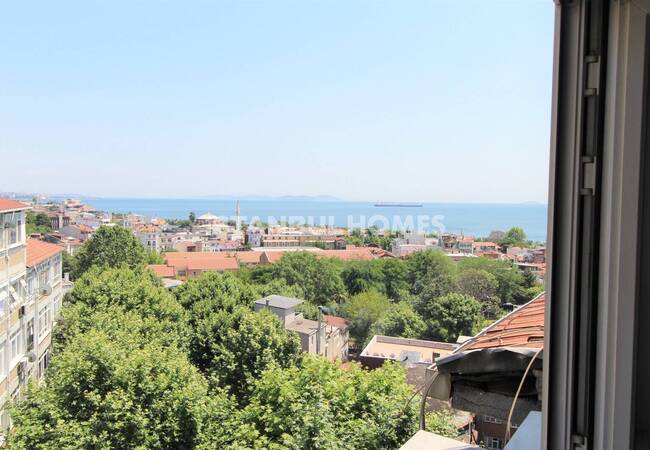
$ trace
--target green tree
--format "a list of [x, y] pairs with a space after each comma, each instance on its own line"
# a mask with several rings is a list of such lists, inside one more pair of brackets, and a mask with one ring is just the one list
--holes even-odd
[[459, 262], [458, 268], [461, 273], [469, 269], [483, 270], [494, 276], [498, 284], [496, 294], [502, 303], [512, 303], [521, 304], [529, 299], [527, 292], [527, 282], [522, 272], [512, 263], [508, 261], [503, 261], [482, 257], [476, 258], [466, 258]]
[[215, 311], [202, 309], [193, 314], [200, 316], [194, 319], [193, 335], [190, 344], [190, 356], [193, 362], [212, 379], [215, 384], [230, 391], [242, 402], [247, 397], [249, 384], [261, 375], [265, 369], [272, 366], [289, 367], [297, 364], [301, 357], [301, 349], [299, 340], [296, 334], [290, 331], [286, 331], [276, 316], [267, 311], [251, 312], [248, 308], [240, 306], [231, 311]]
[[44, 234], [52, 232], [51, 221], [48, 215], [42, 212], [35, 214], [30, 211], [28, 211], [25, 218], [26, 230], [27, 235], [36, 234]]
[[402, 259], [396, 258], [382, 258], [377, 260], [376, 260], [381, 268], [384, 277], [385, 293], [391, 299], [395, 300], [402, 299], [408, 293], [409, 287], [407, 280], [407, 268], [405, 263]]
[[352, 295], [371, 290], [385, 292], [384, 278], [384, 274], [381, 267], [373, 261], [354, 260], [347, 263], [342, 271], [341, 276], [349, 294]]
[[55, 330], [55, 342], [61, 346], [67, 346], [67, 342], [75, 336], [86, 332], [109, 320], [110, 314], [100, 320], [93, 314], [105, 311], [118, 312], [133, 312], [143, 319], [150, 319], [140, 331], [146, 338], [158, 333], [166, 338], [168, 343], [174, 343], [180, 346], [186, 346], [189, 334], [186, 313], [178, 302], [151, 272], [143, 268], [130, 269], [126, 266], [118, 268], [109, 268], [93, 267], [75, 282], [74, 288], [66, 295], [65, 302], [66, 306], [62, 313], [62, 318]]
[[194, 212], [190, 212], [189, 215], [189, 221], [192, 225], [196, 220], [196, 216]]
[[299, 449], [331, 450], [348, 449], [385, 450], [399, 448], [416, 430], [416, 413], [415, 402], [408, 403], [413, 390], [406, 384], [404, 370], [397, 364], [387, 364], [373, 371], [365, 371], [355, 364], [346, 370], [321, 358], [307, 356], [301, 367], [282, 368], [270, 368], [255, 383], [250, 403], [243, 411], [237, 443], [243, 448]]
[[460, 335], [471, 335], [475, 327], [482, 319], [480, 302], [472, 297], [462, 294], [453, 293], [436, 298], [427, 305], [426, 315], [425, 319], [428, 326], [427, 334], [430, 339], [441, 340], [447, 342], [455, 342]]
[[76, 271], [75, 264], [76, 266], [76, 259], [66, 251], [62, 253], [62, 273], [67, 273], [71, 275], [75, 273]]
[[190, 357], [193, 363], [207, 375], [217, 385], [237, 394], [241, 398], [245, 398], [248, 384], [266, 368], [273, 364], [283, 367], [295, 364], [300, 360], [300, 344], [295, 333], [286, 331], [277, 318], [266, 312], [255, 313], [252, 309], [254, 301], [259, 298], [259, 294], [255, 288], [229, 273], [206, 272], [199, 277], [188, 281], [174, 290], [175, 297], [189, 312], [189, 322], [192, 330], [190, 341]]
[[342, 302], [347, 296], [345, 286], [341, 278], [342, 264], [338, 259], [318, 257], [310, 252], [286, 252], [278, 262], [269, 266], [256, 268], [253, 273], [252, 278], [255, 282], [263, 284], [273, 280], [282, 279], [288, 284], [298, 286], [304, 294], [306, 299], [318, 305], [323, 305]]
[[149, 264], [164, 264], [165, 260], [163, 256], [158, 252], [154, 250], [146, 250], [146, 263]]
[[413, 294], [419, 294], [428, 286], [435, 283], [442, 286], [453, 286], [456, 269], [452, 260], [440, 250], [427, 250], [413, 253], [406, 259], [407, 270], [406, 279]]
[[122, 265], [126, 265], [133, 268], [147, 263], [146, 251], [140, 241], [135, 237], [131, 231], [121, 226], [116, 225], [114, 226], [101, 226], [94, 234], [80, 249], [76, 256], [76, 270], [75, 277], [79, 277], [93, 266], [118, 267]]
[[207, 420], [229, 423], [233, 410], [233, 402], [222, 394], [209, 397], [207, 383], [182, 352], [173, 347], [162, 346], [155, 342], [144, 344], [126, 328], [128, 320], [125, 327], [109, 335], [100, 330], [92, 329], [82, 335], [78, 335], [54, 358], [46, 376], [47, 382], [39, 387], [32, 386], [25, 400], [18, 405], [13, 414], [15, 427], [9, 437], [9, 447], [13, 449], [136, 449], [155, 448], [164, 449], [193, 448], [205, 441], [225, 443], [229, 438], [222, 429], [221, 436], [201, 436]]
[[238, 306], [244, 306], [252, 310], [254, 301], [259, 298], [259, 294], [255, 288], [234, 275], [229, 273], [206, 272], [197, 278], [191, 279], [174, 289], [173, 294], [182, 306], [188, 310], [193, 310], [197, 304], [197, 308], [205, 308], [216, 311], [225, 310], [232, 311]]
[[424, 334], [427, 328], [426, 324], [420, 315], [408, 304], [404, 302], [400, 302], [391, 306], [387, 312], [371, 326], [369, 336], [382, 335], [409, 338], [421, 338]]
[[495, 276], [483, 269], [468, 268], [460, 271], [457, 278], [457, 288], [458, 292], [471, 296], [480, 301], [487, 301], [495, 297], [498, 287], [498, 282]]
[[372, 326], [385, 314], [391, 305], [390, 300], [384, 295], [375, 291], [367, 291], [352, 296], [342, 307], [343, 316], [350, 321], [350, 335], [355, 342], [357, 347], [361, 348], [370, 337], [369, 334]]
[[266, 297], [270, 295], [278, 295], [300, 299], [304, 298], [304, 293], [300, 286], [288, 284], [285, 279], [276, 279], [264, 284], [255, 285], [258, 293], [258, 298]]
[[438, 411], [433, 411], [426, 414], [426, 430], [439, 435], [451, 438], [457, 438], [459, 434], [458, 429], [454, 423], [454, 416], [450, 411], [444, 410], [440, 410]]
[[527, 239], [526, 235], [524, 231], [521, 227], [512, 227], [506, 232], [504, 237], [498, 242], [502, 246], [510, 247], [513, 246], [527, 246]]

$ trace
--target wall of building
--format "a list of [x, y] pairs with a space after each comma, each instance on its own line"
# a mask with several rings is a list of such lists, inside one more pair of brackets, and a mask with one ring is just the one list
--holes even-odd
[[[8, 229], [0, 228], [0, 302], [0, 406], [8, 400], [20, 400], [25, 387], [30, 379], [37, 381], [41, 379], [49, 363], [51, 348], [51, 331], [60, 310], [63, 296], [62, 284], [62, 251], [32, 267], [26, 267], [26, 242], [24, 230], [24, 211], [19, 242], [10, 246], [7, 239]], [[7, 429], [10, 425], [8, 410], [0, 410], [0, 429]]]

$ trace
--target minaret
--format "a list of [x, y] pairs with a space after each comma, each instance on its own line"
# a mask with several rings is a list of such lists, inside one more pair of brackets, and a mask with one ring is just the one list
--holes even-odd
[[237, 200], [236, 205], [236, 231], [239, 232], [240, 230], [241, 225], [240, 214], [240, 209], [239, 200]]

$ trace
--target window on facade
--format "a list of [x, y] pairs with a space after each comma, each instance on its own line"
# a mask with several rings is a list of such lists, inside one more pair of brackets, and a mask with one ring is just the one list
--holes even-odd
[[39, 311], [38, 320], [38, 336], [40, 340], [43, 337], [49, 332], [50, 322], [50, 309], [49, 305], [44, 307]]
[[16, 244], [18, 241], [18, 236], [16, 228], [14, 223], [10, 222], [9, 225], [9, 240], [8, 244], [11, 245]]
[[27, 296], [31, 298], [34, 295], [36, 287], [36, 278], [34, 274], [33, 273], [28, 276], [27, 281]]
[[38, 377], [41, 378], [44, 374], [49, 365], [50, 353], [48, 349], [39, 359], [38, 368]]
[[494, 450], [500, 450], [502, 449], [501, 444], [501, 439], [488, 436], [485, 439], [485, 445], [487, 449]]
[[5, 351], [6, 345], [6, 341], [3, 340], [0, 344], [0, 378], [4, 378], [6, 375]]
[[27, 325], [27, 349], [28, 351], [33, 349], [34, 343], [34, 319], [29, 320], [29, 321]]
[[11, 361], [15, 361], [19, 357], [21, 353], [21, 347], [20, 343], [21, 335], [21, 330], [19, 329], [11, 334], [10, 341], [10, 357]]
[[39, 287], [44, 287], [50, 284], [50, 274], [49, 265], [45, 264], [41, 266], [39, 273]]
[[21, 289], [20, 282], [16, 281], [11, 284], [11, 285], [9, 289], [10, 299], [11, 304], [15, 303], [20, 302], [21, 296]]

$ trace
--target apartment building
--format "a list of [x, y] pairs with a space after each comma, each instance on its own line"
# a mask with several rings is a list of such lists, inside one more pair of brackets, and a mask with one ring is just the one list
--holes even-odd
[[153, 225], [142, 225], [144, 226], [137, 227], [134, 232], [136, 236], [147, 250], [159, 252], [163, 249], [160, 227]]
[[[12, 200], [0, 199], [0, 404], [4, 405], [7, 400], [19, 401], [22, 389], [30, 379], [39, 380], [49, 364], [51, 343], [51, 330], [61, 306], [62, 298], [62, 253], [64, 249], [57, 245], [33, 239], [27, 239], [25, 231], [25, 212], [29, 206]], [[10, 427], [10, 418], [6, 409], [0, 412], [0, 427], [4, 430]]]
[[347, 322], [341, 318], [333, 316], [325, 316], [321, 322], [305, 319], [302, 313], [296, 313], [296, 307], [304, 302], [303, 300], [276, 295], [270, 295], [256, 301], [253, 308], [256, 312], [267, 310], [278, 317], [286, 329], [294, 332], [299, 336], [303, 352], [324, 356], [331, 361], [337, 360], [347, 361], [349, 336]]

